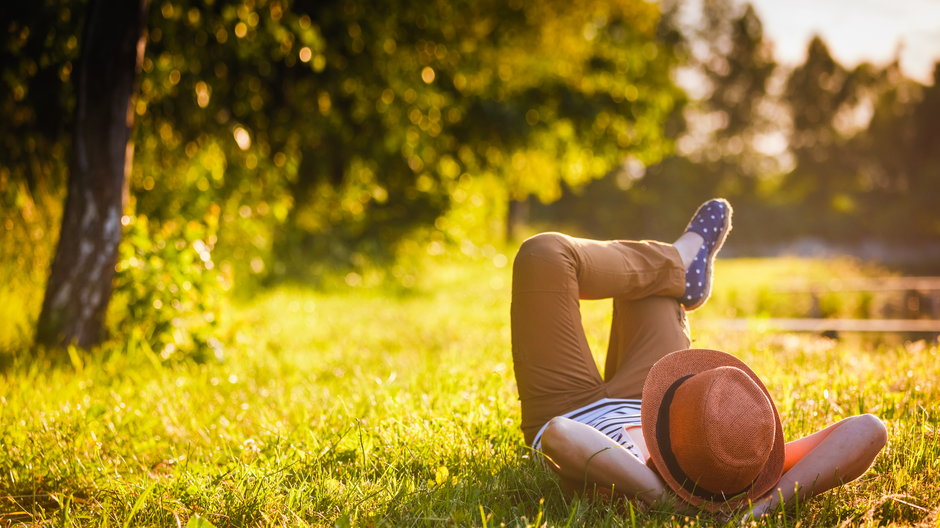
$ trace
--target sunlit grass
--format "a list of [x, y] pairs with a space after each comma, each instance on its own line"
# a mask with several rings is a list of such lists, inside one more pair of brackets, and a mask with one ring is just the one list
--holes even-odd
[[[162, 366], [139, 352], [128, 354], [118, 342], [66, 362], [32, 358], [27, 350], [15, 350], [0, 380], [0, 523], [108, 526], [178, 526], [198, 517], [220, 526], [434, 526], [445, 524], [484, 526], [706, 526], [719, 522], [715, 518], [686, 519], [667, 511], [645, 512], [626, 503], [565, 498], [551, 474], [529, 458], [522, 441], [509, 346], [509, 263], [496, 257], [471, 263], [441, 262], [420, 276], [413, 293], [387, 294], [380, 288], [351, 288], [326, 294], [295, 286], [262, 293], [240, 305], [224, 330], [229, 343], [222, 362]], [[934, 525], [940, 501], [940, 447], [936, 429], [940, 412], [938, 346], [919, 342], [891, 345], [799, 335], [728, 333], [708, 324], [706, 310], [690, 315], [696, 346], [716, 347], [740, 355], [765, 379], [782, 414], [788, 438], [808, 433], [847, 415], [870, 411], [883, 417], [891, 434], [889, 444], [865, 478], [761, 525], [782, 526]], [[599, 357], [606, 346], [609, 302], [583, 303], [589, 339]], [[722, 312], [728, 273], [739, 263], [722, 263], [714, 310]], [[779, 263], [749, 262], [739, 266], [772, 276]]]

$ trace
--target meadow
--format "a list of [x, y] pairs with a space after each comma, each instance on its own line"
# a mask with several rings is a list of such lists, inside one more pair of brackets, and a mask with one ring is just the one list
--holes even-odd
[[[310, 288], [295, 283], [240, 297], [221, 327], [219, 357], [203, 362], [168, 362], [114, 339], [90, 352], [71, 350], [67, 358], [11, 344], [3, 351], [0, 378], [0, 526], [670, 526], [737, 526], [736, 521], [708, 515], [682, 517], [668, 507], [644, 509], [625, 501], [565, 496], [553, 476], [532, 458], [522, 439], [511, 361], [509, 315], [511, 253], [472, 260], [442, 257], [425, 265], [411, 289], [393, 289], [377, 286]], [[864, 478], [754, 525], [761, 526], [940, 526], [940, 384], [940, 352], [936, 342], [848, 337], [836, 340], [810, 335], [726, 331], [713, 322], [720, 316], [775, 313], [793, 303], [774, 295], [774, 282], [796, 275], [818, 277], [869, 273], [868, 267], [849, 261], [722, 261], [712, 303], [689, 316], [695, 346], [717, 348], [738, 354], [764, 378], [782, 415], [788, 440], [850, 415], [870, 411], [886, 421], [889, 443]], [[583, 302], [584, 323], [599, 363], [606, 347], [609, 301]], [[847, 299], [841, 309], [851, 312], [856, 301]]]

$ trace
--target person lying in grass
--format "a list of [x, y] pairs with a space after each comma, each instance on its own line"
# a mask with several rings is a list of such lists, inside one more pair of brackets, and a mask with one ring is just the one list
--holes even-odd
[[[807, 437], [784, 443], [780, 419], [769, 392], [752, 369], [731, 355], [713, 350], [691, 350], [685, 313], [703, 305], [711, 292], [714, 259], [731, 229], [732, 209], [727, 200], [715, 199], [704, 203], [694, 214], [685, 232], [672, 244], [650, 241], [598, 241], [545, 232], [525, 240], [514, 259], [511, 316], [513, 363], [521, 404], [524, 439], [537, 452], [545, 455], [568, 490], [590, 486], [650, 504], [677, 498], [681, 511], [746, 509], [756, 518], [798, 499], [805, 499], [862, 476], [888, 440], [884, 424], [872, 414], [849, 417]], [[613, 317], [604, 380], [596, 369], [581, 323], [578, 299], [613, 298]]]

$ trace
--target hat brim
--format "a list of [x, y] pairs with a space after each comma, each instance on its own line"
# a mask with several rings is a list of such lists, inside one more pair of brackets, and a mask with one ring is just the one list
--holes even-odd
[[[643, 387], [641, 408], [642, 430], [652, 463], [665, 482], [679, 497], [693, 505], [713, 511], [723, 507], [734, 507], [764, 495], [778, 482], [782, 474], [785, 456], [783, 431], [778, 412], [769, 393], [761, 380], [745, 363], [729, 354], [715, 350], [703, 349], [687, 349], [674, 352], [658, 360], [650, 370]], [[679, 379], [712, 369], [728, 366], [740, 369], [753, 379], [770, 401], [775, 421], [774, 443], [770, 454], [763, 468], [746, 492], [716, 500], [697, 495], [685, 487], [688, 483], [682, 482], [669, 471], [656, 435], [660, 411], [666, 393]]]

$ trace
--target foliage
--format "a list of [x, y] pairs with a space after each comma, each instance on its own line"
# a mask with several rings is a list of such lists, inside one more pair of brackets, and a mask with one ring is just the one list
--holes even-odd
[[[408, 262], [450, 246], [478, 256], [499, 237], [508, 200], [561, 200], [551, 209], [536, 209], [535, 219], [551, 228], [598, 236], [669, 239], [683, 227], [688, 211], [712, 194], [730, 197], [741, 219], [729, 249], [743, 253], [777, 251], [791, 241], [817, 237], [829, 244], [886, 245], [885, 257], [897, 257], [896, 246], [907, 245], [918, 261], [940, 236], [940, 223], [933, 201], [938, 192], [940, 81], [928, 87], [904, 78], [897, 66], [847, 68], [835, 62], [821, 38], [810, 43], [806, 62], [790, 72], [775, 66], [755, 10], [719, 0], [705, 2], [702, 29], [679, 28], [673, 10], [642, 2], [400, 2], [322, 2], [267, 0], [233, 3], [167, 0], [151, 4], [149, 39], [136, 106], [135, 161], [129, 186], [136, 205], [129, 218], [146, 217], [155, 234], [165, 228], [181, 237], [190, 221], [214, 217], [213, 272], [236, 278], [247, 296], [254, 282], [270, 283], [290, 274], [311, 285], [374, 283], [383, 274], [408, 289], [420, 274]], [[73, 100], [70, 71], [78, 50], [84, 2], [18, 3], [0, 15], [0, 108], [8, 118], [0, 129], [0, 235], [4, 298], [2, 344], [18, 342], [31, 332], [39, 297], [32, 285], [42, 284], [52, 254], [63, 191]], [[682, 66], [699, 68], [706, 94], [689, 104], [671, 77]], [[789, 148], [770, 155], [759, 146], [769, 137], [788, 139]], [[148, 335], [158, 336], [175, 315], [157, 313]], [[140, 307], [164, 294], [137, 292]], [[139, 284], [157, 284], [137, 269]], [[693, 52], [706, 39], [705, 54]], [[681, 148], [669, 156], [674, 139]]]
[[[136, 212], [160, 226], [180, 225], [209, 215], [218, 216], [216, 263], [238, 276], [277, 279], [291, 273], [313, 282], [340, 266], [354, 269], [400, 257], [416, 240], [431, 245], [455, 240], [484, 246], [500, 232], [483, 218], [515, 196], [556, 197], [561, 180], [575, 185], [601, 175], [630, 155], [650, 164], [672, 148], [662, 124], [681, 107], [682, 95], [669, 76], [677, 62], [672, 43], [658, 34], [659, 7], [642, 1], [512, 2], [437, 1], [420, 5], [407, 2], [324, 2], [265, 0], [229, 3], [193, 0], [165, 0], [150, 3], [147, 47], [135, 104], [134, 159], [129, 185]], [[79, 51], [86, 2], [17, 4], [2, 14], [0, 45], [0, 106], [10, 118], [0, 130], [0, 221], [11, 246], [23, 248], [16, 260], [21, 269], [45, 269], [54, 244], [73, 120], [72, 68]], [[174, 318], [155, 316], [155, 330]], [[26, 247], [26, 239], [35, 239], [38, 249]]]
[[[547, 224], [561, 223], [569, 229], [604, 238], [633, 238], [648, 237], [669, 241], [687, 221], [687, 213], [709, 196], [729, 197], [738, 211], [753, 219], [771, 216], [768, 210], [778, 202], [775, 179], [786, 164], [760, 147], [770, 137], [782, 138], [779, 114], [785, 110], [774, 103], [770, 88], [773, 75], [779, 71], [763, 33], [762, 23], [751, 5], [740, 6], [727, 0], [709, 0], [701, 4], [701, 25], [682, 29], [685, 38], [678, 47], [688, 79], [684, 83], [690, 90], [692, 99], [685, 108], [683, 128], [672, 131], [677, 139], [679, 152], [652, 166], [627, 166], [579, 189], [570, 189], [558, 203], [536, 211], [535, 218]], [[751, 247], [766, 244], [766, 222], [750, 222], [735, 232], [734, 243]], [[663, 25], [681, 27], [674, 12], [683, 5], [677, 2], [667, 14]], [[775, 235], [786, 232], [786, 226], [776, 226]]]
[[13, 3], [0, 10], [0, 101], [0, 115], [4, 116], [0, 130], [0, 322], [0, 347], [13, 346], [32, 339], [34, 323], [42, 302], [41, 285], [45, 284], [54, 249], [53, 244], [59, 225], [64, 192], [69, 143], [66, 132], [69, 121], [61, 119], [72, 109], [71, 62], [78, 54], [80, 3], [64, 1], [37, 3]]
[[[417, 5], [406, 2], [261, 2], [222, 6], [170, 0], [154, 6], [153, 25], [139, 103], [138, 144], [142, 145], [134, 178], [141, 212], [166, 218], [202, 214], [206, 203], [217, 203], [223, 208], [223, 225], [241, 221], [234, 213], [249, 205], [262, 228], [245, 251], [268, 261], [273, 272], [307, 267], [316, 260], [353, 262], [365, 256], [394, 253], [395, 241], [418, 226], [431, 224], [451, 207], [453, 195], [467, 178], [493, 177], [505, 182], [502, 196], [557, 195], [559, 181], [579, 183], [601, 175], [630, 153], [651, 163], [669, 150], [661, 126], [681, 97], [668, 76], [675, 61], [668, 44], [656, 40], [657, 9], [653, 4], [584, 1], [575, 3], [434, 2]], [[193, 184], [201, 191], [197, 200], [189, 198]]]
[[49, 193], [64, 185], [69, 143], [67, 131], [71, 120], [63, 117], [69, 115], [74, 105], [71, 80], [72, 62], [78, 57], [78, 39], [84, 3], [62, 0], [38, 4], [18, 3], [7, 6], [0, 14], [0, 91], [0, 112], [5, 117], [0, 131], [0, 177], [14, 184], [0, 189], [4, 207], [22, 191], [17, 187], [22, 183], [31, 194]]
[[730, 248], [749, 254], [767, 254], [810, 246], [838, 251], [864, 252], [895, 264], [914, 266], [922, 272], [937, 272], [936, 242], [940, 239], [940, 218], [930, 201], [940, 190], [936, 123], [938, 119], [938, 81], [927, 87], [904, 77], [896, 62], [880, 68], [866, 63], [849, 69], [834, 59], [819, 36], [810, 41], [805, 62], [791, 70], [776, 67], [754, 10], [721, 0], [703, 2], [703, 26], [684, 30], [689, 42], [681, 47], [685, 63], [695, 69], [688, 86], [700, 91], [686, 109], [687, 128], [677, 140], [678, 153], [651, 167], [616, 171], [579, 189], [567, 189], [559, 203], [536, 209], [533, 217], [542, 224], [600, 237], [648, 237], [670, 240], [683, 225], [687, 211], [711, 196], [727, 196], [747, 222], [736, 227]]
[[940, 157], [938, 148], [940, 105], [940, 63], [936, 63], [934, 71], [933, 85], [926, 86], [904, 79], [896, 64], [881, 72], [873, 82], [876, 88], [871, 99], [871, 119], [866, 130], [851, 139], [851, 154], [856, 158], [858, 180], [854, 193], [849, 195], [847, 214], [853, 216], [851, 220], [861, 223], [865, 232], [875, 233], [881, 238], [890, 238], [913, 244], [934, 238], [940, 230], [940, 221], [932, 197], [940, 193]]
[[[186, 526], [198, 517], [216, 526], [437, 526], [445, 522], [461, 526], [736, 526], [705, 514], [687, 519], [666, 508], [644, 511], [628, 503], [565, 497], [551, 473], [532, 459], [522, 442], [509, 348], [508, 293], [510, 274], [507, 254], [473, 262], [436, 259], [410, 295], [392, 296], [379, 289], [351, 288], [331, 294], [283, 286], [242, 305], [222, 330], [235, 332], [237, 345], [222, 363], [159, 365], [115, 342], [94, 354], [77, 353], [72, 364], [52, 364], [22, 352], [0, 378], [0, 512], [7, 521], [62, 526]], [[886, 420], [890, 442], [866, 477], [756, 526], [913, 526], [934, 523], [940, 496], [937, 462], [940, 450], [935, 430], [940, 411], [939, 350], [935, 344], [837, 341], [812, 336], [728, 333], [714, 328], [698, 311], [689, 317], [696, 345], [721, 348], [741, 355], [765, 380], [783, 417], [787, 439], [806, 434], [852, 413], [873, 412]], [[609, 328], [610, 302], [585, 302], [583, 313], [591, 347], [602, 356]], [[846, 276], [859, 271], [842, 263], [793, 263]], [[741, 263], [759, 277], [772, 277], [781, 270], [771, 262]], [[720, 263], [717, 294], [742, 272]]]
[[226, 280], [215, 267], [211, 252], [217, 240], [218, 208], [201, 222], [193, 221], [182, 223], [167, 221], [161, 224], [151, 224], [146, 216], [124, 216], [126, 231], [119, 249], [112, 316], [116, 320], [110, 325], [118, 338], [131, 350], [140, 348], [144, 354], [151, 354], [163, 361], [189, 359], [200, 361], [223, 358], [222, 344], [217, 337], [225, 303]]
[[[818, 229], [823, 236], [857, 242], [868, 236], [901, 244], [936, 240], [938, 236], [936, 213], [922, 198], [940, 191], [933, 167], [938, 151], [926, 154], [922, 146], [932, 141], [938, 109], [931, 101], [938, 84], [926, 87], [903, 77], [896, 62], [880, 69], [864, 64], [850, 70], [837, 63], [819, 38], [810, 43], [806, 62], [793, 71], [788, 81], [786, 94], [793, 119], [792, 143], [798, 166], [785, 178], [783, 190], [790, 196], [790, 201], [807, 209], [827, 211], [827, 223]], [[805, 230], [807, 217], [796, 226]]]
[[48, 215], [43, 212], [56, 209], [55, 201], [62, 197], [39, 195], [40, 201], [36, 202], [26, 188], [25, 182], [14, 182], [0, 169], [0, 200], [5, 200], [1, 207], [0, 228], [0, 312], [0, 349], [31, 341], [35, 332], [33, 327], [43, 299], [43, 291], [40, 287], [45, 284], [54, 248], [48, 241], [50, 232], [55, 232], [59, 219], [57, 214]]

